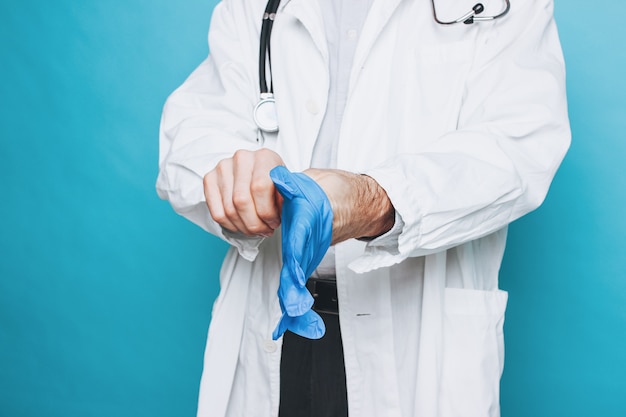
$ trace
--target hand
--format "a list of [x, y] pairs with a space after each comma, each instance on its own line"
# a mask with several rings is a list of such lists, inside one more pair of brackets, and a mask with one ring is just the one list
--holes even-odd
[[316, 181], [326, 194], [333, 210], [332, 245], [351, 238], [375, 237], [385, 233], [393, 227], [395, 220], [395, 210], [384, 189], [371, 177], [335, 169], [309, 169], [303, 172]]
[[268, 149], [260, 149], [255, 151], [239, 150], [230, 158], [221, 160], [214, 169], [204, 176], [204, 192], [207, 205], [212, 218], [225, 229], [235, 232], [240, 232], [248, 236], [271, 236], [276, 228], [280, 226], [282, 198], [277, 192], [269, 175], [271, 169], [284, 163], [281, 157], [276, 153]]

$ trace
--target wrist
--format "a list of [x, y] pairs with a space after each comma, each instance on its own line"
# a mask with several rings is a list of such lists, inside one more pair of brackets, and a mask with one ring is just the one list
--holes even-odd
[[314, 179], [327, 195], [333, 211], [332, 245], [352, 238], [373, 238], [384, 234], [393, 227], [395, 220], [395, 210], [384, 189], [370, 176], [333, 169], [310, 169], [304, 172]]
[[362, 232], [359, 236], [353, 236], [362, 240], [370, 240], [382, 235], [393, 228], [395, 221], [395, 209], [386, 192], [373, 178], [364, 174], [359, 175], [362, 182], [363, 187], [358, 204], [360, 208], [356, 209], [367, 213]]

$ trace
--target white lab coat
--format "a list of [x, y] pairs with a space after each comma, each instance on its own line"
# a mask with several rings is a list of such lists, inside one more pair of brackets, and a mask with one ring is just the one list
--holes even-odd
[[[503, 323], [507, 294], [498, 289], [498, 272], [504, 250], [507, 224], [539, 206], [570, 142], [565, 92], [563, 61], [550, 0], [515, 0], [507, 17], [486, 24], [443, 26], [434, 23], [430, 0], [374, 0], [357, 47], [338, 145], [338, 168], [372, 175], [386, 191], [404, 225], [398, 238], [381, 238], [371, 242], [347, 241], [336, 246], [336, 262], [350, 417], [499, 416], [499, 382], [503, 365]], [[328, 55], [319, 5], [315, 0], [282, 0], [272, 35], [272, 65], [280, 133], [259, 135], [251, 115], [258, 98], [258, 58], [260, 23], [266, 0], [226, 0], [215, 8], [209, 35], [210, 56], [166, 102], [161, 128], [159, 196], [169, 200], [176, 211], [232, 245], [220, 273], [221, 291], [215, 303], [207, 341], [198, 416], [276, 416], [279, 403], [280, 341], [271, 341], [271, 334], [281, 315], [276, 295], [280, 266], [280, 234], [263, 240], [224, 233], [210, 218], [204, 202], [202, 178], [220, 160], [238, 149], [272, 148], [282, 156], [289, 170], [306, 170], [325, 110], [328, 88]], [[474, 1], [437, 2], [441, 17], [462, 15]], [[501, 1], [486, 2], [486, 15], [502, 7]]]

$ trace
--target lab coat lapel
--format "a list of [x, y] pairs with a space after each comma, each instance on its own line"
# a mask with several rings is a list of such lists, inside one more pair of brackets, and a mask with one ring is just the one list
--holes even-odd
[[273, 71], [276, 75], [274, 89], [276, 97], [278, 117], [281, 124], [276, 149], [290, 169], [298, 171], [309, 167], [313, 150], [325, 110], [328, 94], [328, 52], [321, 10], [317, 0], [291, 0], [279, 9], [272, 37], [273, 58]]
[[318, 0], [288, 0], [283, 2], [279, 8], [278, 13], [290, 14], [301, 22], [310, 35], [314, 43], [326, 62], [328, 62], [328, 51], [325, 36], [325, 31], [323, 23], [323, 19]]
[[363, 65], [380, 33], [391, 17], [399, 5], [404, 0], [374, 0], [367, 17], [359, 40], [359, 43], [355, 52], [354, 62], [350, 79], [350, 88], [352, 88], [358, 75], [358, 71]]

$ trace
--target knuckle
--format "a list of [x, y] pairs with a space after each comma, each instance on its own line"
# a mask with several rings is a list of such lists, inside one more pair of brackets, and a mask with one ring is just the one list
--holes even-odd
[[273, 159], [280, 159], [280, 157], [278, 153], [268, 148], [262, 148], [258, 151], [260, 152], [265, 156], [271, 157]]
[[268, 195], [273, 188], [273, 182], [268, 178], [263, 178], [257, 175], [252, 180], [250, 186], [251, 192], [255, 195], [263, 194], [268, 193]]
[[214, 175], [222, 175], [227, 172], [231, 171], [230, 164], [231, 166], [230, 161], [226, 160], [228, 159], [224, 159], [220, 161], [219, 161], [216, 166], [214, 170], [205, 176], [205, 180], [208, 176], [210, 180]]
[[250, 199], [248, 195], [245, 193], [238, 191], [234, 191], [232, 196], [232, 200], [234, 207], [235, 208], [239, 209], [243, 209], [248, 207], [250, 203]]
[[223, 220], [226, 221], [230, 221], [230, 219], [233, 219], [237, 218], [237, 209], [233, 206], [226, 206], [225, 208], [224, 206], [223, 216]]
[[249, 159], [251, 152], [247, 150], [243, 149], [238, 149], [240, 150], [235, 151], [233, 155], [233, 160], [235, 161], [239, 161], [247, 159]]
[[217, 208], [210, 204], [209, 205], [209, 211], [211, 216], [214, 221], [223, 226], [225, 226], [230, 225], [230, 221], [227, 216], [224, 209], [221, 207]]
[[266, 157], [275, 153], [267, 148], [262, 148], [256, 151], [257, 155], [261, 156], [262, 157]]

